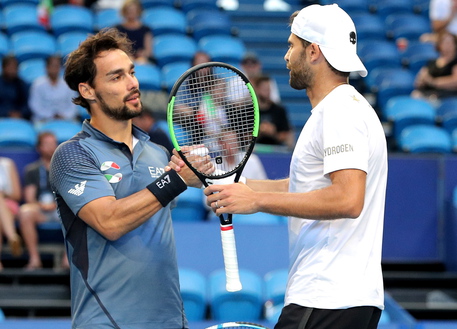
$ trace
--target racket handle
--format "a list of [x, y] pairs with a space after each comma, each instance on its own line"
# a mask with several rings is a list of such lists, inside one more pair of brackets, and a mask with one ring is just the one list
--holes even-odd
[[221, 237], [223, 253], [225, 267], [226, 277], [226, 290], [230, 292], [238, 291], [242, 289], [242, 286], [240, 281], [238, 265], [236, 249], [235, 238], [232, 223], [227, 225], [221, 225]]

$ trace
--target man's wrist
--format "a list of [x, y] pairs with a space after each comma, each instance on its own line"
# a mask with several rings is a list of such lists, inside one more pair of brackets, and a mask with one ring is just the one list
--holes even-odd
[[171, 170], [166, 172], [146, 187], [157, 199], [164, 208], [175, 198], [180, 194], [188, 188], [183, 178], [174, 170]]

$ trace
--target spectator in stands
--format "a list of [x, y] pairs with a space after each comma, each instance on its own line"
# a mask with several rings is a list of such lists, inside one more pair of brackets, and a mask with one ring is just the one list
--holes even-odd
[[[457, 36], [457, 0], [431, 0], [429, 6], [429, 15], [431, 23], [432, 29], [432, 35], [431, 39], [434, 40], [438, 33], [442, 32], [446, 30]], [[423, 41], [429, 41], [430, 37], [426, 39], [422, 38]]]
[[51, 56], [46, 59], [46, 75], [38, 78], [33, 82], [30, 91], [30, 95], [28, 103], [32, 113], [32, 119], [35, 125], [39, 125], [47, 121], [55, 119], [73, 120], [77, 121], [79, 112], [77, 108], [72, 102], [72, 98], [77, 95], [66, 84], [61, 75], [61, 58], [58, 56]]
[[152, 59], [153, 55], [153, 35], [150, 28], [142, 23], [141, 18], [143, 9], [140, 0], [126, 0], [121, 9], [121, 14], [123, 18], [123, 22], [115, 27], [121, 32], [126, 33], [129, 39], [133, 42], [134, 56], [136, 62], [142, 63], [146, 63]]
[[[1, 239], [4, 235], [7, 239], [13, 256], [20, 256], [22, 253], [22, 241], [16, 230], [15, 223], [15, 217], [18, 212], [20, 202], [22, 197], [21, 190], [21, 185], [18, 170], [13, 160], [6, 157], [0, 157], [0, 249], [3, 244]], [[0, 269], [3, 268], [0, 261]]]
[[141, 114], [133, 119], [133, 124], [134, 124], [149, 134], [151, 141], [157, 144], [164, 146], [169, 152], [171, 155], [173, 148], [173, 146], [169, 137], [167, 133], [165, 132], [159, 127], [154, 114], [149, 108], [145, 107], [144, 108]]
[[[252, 80], [252, 79], [256, 77], [264, 74], [262, 64], [260, 60], [257, 55], [253, 52], [247, 52], [243, 58], [241, 64], [242, 71], [247, 75], [248, 79]], [[270, 77], [270, 97], [272, 101], [279, 104], [281, 101], [279, 90], [275, 79]]]
[[443, 31], [438, 34], [436, 48], [439, 54], [438, 58], [432, 60], [418, 72], [415, 81], [415, 89], [412, 93], [412, 97], [419, 98], [424, 98], [434, 102], [446, 97], [455, 96], [457, 91], [457, 36], [447, 31]]
[[[57, 140], [54, 134], [50, 132], [43, 132], [39, 134], [36, 149], [40, 156], [38, 160], [28, 165], [25, 169], [24, 196], [24, 204], [20, 207], [19, 214], [19, 221], [21, 233], [26, 247], [29, 254], [29, 260], [25, 268], [31, 270], [41, 268], [42, 264], [38, 248], [39, 239], [38, 241], [37, 225], [46, 222], [60, 222], [56, 205], [49, 180], [49, 170], [51, 158], [57, 146]], [[68, 262], [65, 255], [62, 264], [63, 267], [68, 267]]]
[[[246, 180], [246, 184], [211, 185], [204, 190], [207, 197], [207, 202], [217, 214], [247, 214], [261, 212], [289, 216], [290, 268], [285, 297], [285, 306], [274, 329], [300, 328], [376, 329], [385, 303], [381, 262], [385, 198], [387, 179], [387, 149], [384, 131], [376, 113], [367, 101], [349, 82], [349, 73], [356, 72], [365, 78], [367, 72], [356, 52], [357, 47], [356, 30], [351, 19], [337, 4], [324, 6], [311, 5], [291, 15], [291, 33], [288, 40], [289, 46], [285, 59], [290, 75], [290, 85], [297, 90], [305, 90], [313, 107], [312, 114], [302, 131], [292, 157], [290, 167], [290, 178], [279, 180]], [[179, 172], [185, 165], [175, 152], [170, 166]]]
[[18, 75], [18, 62], [16, 58], [10, 54], [2, 58], [2, 70], [0, 80], [0, 117], [7, 117], [24, 118], [29, 119], [30, 113], [27, 102], [28, 100], [28, 88], [26, 84]]
[[293, 148], [294, 142], [294, 133], [289, 123], [286, 109], [281, 105], [271, 100], [270, 96], [271, 92], [271, 78], [265, 75], [260, 75], [251, 80], [257, 96], [259, 106], [260, 118], [259, 136], [258, 137], [257, 142], [261, 144], [284, 145], [291, 149]]

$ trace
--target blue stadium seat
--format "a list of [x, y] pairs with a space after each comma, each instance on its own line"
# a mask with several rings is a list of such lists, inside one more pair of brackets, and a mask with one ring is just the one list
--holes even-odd
[[319, 4], [326, 5], [336, 3], [343, 9], [352, 17], [353, 14], [361, 13], [365, 12], [368, 13], [369, 11], [368, 1], [366, 0], [337, 0], [339, 1], [331, 0], [321, 0]]
[[172, 208], [172, 215], [173, 221], [178, 222], [194, 221], [200, 222], [204, 220], [206, 216], [207, 211], [204, 205], [204, 195], [202, 189], [189, 188], [177, 197], [177, 202], [176, 207]]
[[441, 124], [445, 115], [452, 113], [457, 113], [457, 96], [455, 97], [450, 97], [442, 99], [438, 105], [436, 107], [436, 119], [437, 123]]
[[226, 62], [233, 63], [239, 63], [242, 59], [246, 51], [245, 45], [241, 39], [236, 37], [224, 35], [210, 35], [205, 37], [204, 37], [198, 41], [198, 45], [199, 49], [205, 51], [210, 57], [214, 61]]
[[189, 321], [201, 321], [205, 319], [207, 304], [207, 282], [205, 277], [199, 271], [187, 268], [179, 268], [179, 278], [181, 294], [183, 300], [186, 316]]
[[31, 4], [37, 6], [40, 2], [40, 0], [0, 0], [0, 7], [5, 8], [6, 8], [11, 5], [22, 4]]
[[432, 59], [436, 59], [439, 55], [433, 43], [429, 42], [413, 41], [408, 41], [406, 49], [401, 53], [402, 61], [403, 65], [407, 66], [411, 71], [415, 74]]
[[83, 41], [88, 37], [88, 33], [80, 31], [76, 31], [72, 32], [67, 32], [63, 33], [57, 37], [57, 44], [58, 50], [62, 58], [64, 58], [68, 55], [73, 51], [78, 48], [79, 44]]
[[284, 305], [284, 301], [286, 288], [288, 277], [288, 269], [279, 269], [277, 270], [271, 271], [265, 274], [264, 278], [265, 286], [265, 297], [266, 301], [265, 306], [265, 316], [267, 320], [273, 323], [276, 323], [278, 319], [282, 309]]
[[56, 137], [57, 141], [59, 144], [68, 140], [81, 131], [82, 127], [80, 123], [68, 120], [57, 119], [46, 122], [38, 128], [36, 129], [38, 133], [44, 132], [45, 131], [49, 131], [53, 133]]
[[452, 153], [452, 144], [451, 135], [443, 128], [431, 125], [413, 125], [407, 127], [402, 131], [398, 140], [398, 144], [402, 151], [412, 153]]
[[4, 27], [7, 33], [11, 35], [17, 32], [26, 31], [36, 30], [41, 31], [45, 31], [45, 27], [39, 23], [37, 6], [33, 4], [25, 3], [17, 3], [19, 4], [10, 5], [3, 9], [3, 19]]
[[262, 312], [262, 308], [264, 299], [263, 290], [263, 281], [261, 277], [252, 271], [244, 269], [240, 269], [240, 279], [244, 289], [234, 292], [227, 292], [226, 287], [226, 279], [224, 270], [218, 270], [211, 273], [209, 277], [209, 301], [212, 317], [212, 319], [223, 322], [228, 321], [246, 321], [254, 322], [260, 319]]
[[380, 87], [384, 80], [391, 80], [391, 77], [397, 75], [408, 75], [410, 78], [412, 73], [408, 70], [404, 68], [389, 68], [380, 67], [376, 68], [373, 68], [364, 79], [365, 84], [369, 91], [373, 93], [377, 93]]
[[195, 9], [191, 11], [186, 15], [188, 23], [189, 28], [193, 35], [194, 39], [198, 41], [203, 37], [209, 35], [213, 35], [217, 34], [222, 35], [232, 35], [232, 24], [230, 18], [226, 12], [220, 11], [216, 9]]
[[409, 40], [409, 41], [418, 40], [422, 34], [431, 32], [430, 20], [425, 17], [424, 16], [412, 13], [395, 13], [386, 17], [385, 21], [385, 25], [387, 30], [387, 37], [392, 39], [405, 38]]
[[414, 89], [414, 82], [415, 76], [410, 70], [404, 69], [391, 69], [384, 74], [380, 74], [381, 78], [379, 80], [380, 84], [378, 86], [376, 96], [376, 102], [378, 107], [383, 111], [388, 101], [392, 98], [398, 96], [409, 96]]
[[94, 33], [94, 24], [95, 20], [93, 12], [88, 8], [82, 6], [66, 5], [60, 5], [55, 7], [51, 15], [50, 20], [50, 24], [53, 34], [57, 37], [62, 34], [68, 32], [74, 32], [78, 31], [88, 33]]
[[401, 57], [396, 45], [392, 42], [385, 40], [367, 40], [359, 42], [358, 53], [362, 61], [369, 72], [373, 69], [377, 67], [401, 67]]
[[445, 129], [451, 134], [457, 127], [457, 97], [450, 97], [448, 98], [444, 98], [436, 108], [436, 121]]
[[18, 69], [18, 75], [29, 85], [31, 85], [35, 79], [46, 74], [46, 64], [45, 59], [41, 58], [37, 58], [33, 59], [25, 60], [19, 64]]
[[180, 0], [180, 4], [179, 5], [182, 11], [186, 12], [184, 13], [189, 13], [190, 11], [198, 9], [199, 10], [219, 10], [219, 8], [217, 5], [216, 0]]
[[185, 14], [181, 11], [175, 8], [167, 6], [161, 6], [159, 7], [154, 7], [144, 10], [142, 15], [142, 19], [143, 23], [151, 29], [154, 36], [158, 36], [162, 34], [170, 33], [174, 33], [187, 34], [187, 22]]
[[185, 62], [178, 61], [180, 62], [175, 62], [167, 64], [162, 67], [162, 87], [169, 92], [170, 92], [173, 86], [179, 77], [187, 70], [191, 67], [190, 61], [183, 61]]
[[9, 37], [5, 34], [1, 32], [0, 33], [0, 58], [2, 58], [8, 54], [10, 53], [11, 44], [10, 41]]
[[114, 8], [106, 8], [95, 12], [94, 23], [94, 28], [93, 26], [94, 31], [98, 31], [104, 28], [111, 27], [112, 27], [122, 22], [122, 17], [120, 14], [119, 10], [118, 10]]
[[12, 147], [16, 147], [30, 149], [34, 150], [36, 145], [37, 138], [37, 134], [31, 122], [27, 120], [23, 119], [9, 118], [0, 118], [0, 147], [5, 147], [7, 148]]
[[147, 9], [155, 7], [162, 6], [176, 7], [177, 3], [178, 5], [177, 1], [173, 0], [141, 0], [141, 3], [144, 10]]
[[384, 22], [377, 15], [367, 12], [369, 13], [356, 13], [351, 16], [355, 25], [357, 33], [357, 37], [359, 41], [376, 40], [385, 40], [386, 36]]
[[414, 0], [380, 0], [376, 1], [371, 1], [370, 5], [371, 7], [370, 9], [373, 11], [383, 19], [392, 14], [397, 13], [412, 13], [414, 10]]
[[290, 123], [293, 127], [296, 133], [296, 138], [309, 118], [311, 114], [312, 107], [310, 102], [306, 99], [300, 98], [299, 101], [292, 102], [292, 101], [284, 103], [287, 111], [288, 118]]
[[154, 64], [145, 63], [143, 64], [135, 64], [135, 74], [139, 82], [140, 86], [140, 90], [147, 91], [154, 91], [161, 90], [161, 81], [162, 81], [160, 69]]
[[407, 96], [397, 96], [388, 101], [384, 110], [383, 114], [387, 120], [393, 124], [394, 137], [398, 140], [402, 132], [406, 127], [420, 124], [434, 126], [435, 124], [435, 110], [433, 106], [425, 100], [417, 99]]
[[57, 43], [55, 37], [45, 32], [33, 31], [25, 31], [21, 32], [18, 32], [11, 36], [11, 45], [14, 56], [15, 55], [19, 62], [29, 59], [36, 58], [42, 58], [44, 59], [57, 53]]
[[154, 38], [154, 56], [158, 65], [158, 66], [162, 67], [167, 64], [175, 62], [181, 62], [185, 61], [190, 63], [194, 55], [197, 50], [197, 43], [193, 38], [186, 35], [178, 34], [163, 34], [165, 35], [160, 35]]

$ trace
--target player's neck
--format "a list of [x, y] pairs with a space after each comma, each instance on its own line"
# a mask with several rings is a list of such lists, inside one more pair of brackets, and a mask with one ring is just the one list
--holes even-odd
[[109, 137], [114, 140], [126, 144], [132, 151], [132, 120], [120, 121], [105, 117], [101, 118], [93, 116], [90, 121], [91, 125]]
[[312, 87], [307, 89], [307, 94], [310, 100], [311, 104], [313, 108], [319, 104], [326, 96], [336, 88], [344, 84], [348, 84], [348, 79], [342, 77], [336, 76], [330, 77], [326, 77], [322, 79], [316, 79]]

